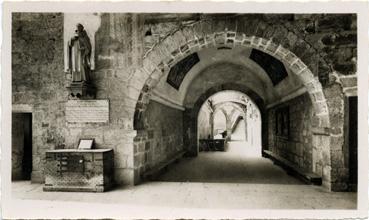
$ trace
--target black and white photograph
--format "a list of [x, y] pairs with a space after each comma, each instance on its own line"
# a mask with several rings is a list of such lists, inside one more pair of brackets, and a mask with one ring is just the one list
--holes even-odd
[[[290, 10], [282, 9], [288, 2], [266, 9], [269, 3], [254, 3], [256, 9], [252, 10], [252, 3], [221, 7], [222, 3], [208, 2], [205, 6], [194, 9], [197, 3], [184, 2], [185, 10], [174, 10], [176, 4], [144, 3], [138, 4], [138, 9], [132, 10], [134, 3], [106, 3], [100, 9], [98, 3], [55, 3], [46, 4], [50, 9], [39, 7], [39, 3], [7, 3], [3, 22], [9, 26], [3, 30], [3, 43], [2, 106], [2, 186], [2, 198], [9, 201], [3, 211], [5, 219], [43, 218], [48, 219], [92, 218], [158, 219], [176, 218], [229, 219], [270, 218], [283, 217], [283, 212], [290, 218], [329, 218], [330, 213], [344, 213], [335, 217], [366, 217], [368, 201], [367, 133], [368, 69], [368, 36], [369, 18], [362, 12], [369, 10], [367, 3], [317, 4], [300, 3], [292, 4]], [[219, 7], [211, 12], [210, 6]]]

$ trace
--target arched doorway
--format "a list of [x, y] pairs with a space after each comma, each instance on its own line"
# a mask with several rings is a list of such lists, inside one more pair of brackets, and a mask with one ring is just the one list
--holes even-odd
[[216, 140], [224, 140], [224, 150], [227, 151], [239, 152], [251, 156], [261, 156], [262, 151], [261, 144], [261, 117], [259, 109], [253, 101], [246, 95], [238, 91], [229, 90], [225, 90], [216, 93], [209, 97], [202, 105], [199, 111], [197, 119], [198, 135], [198, 151], [202, 151], [217, 150], [217, 148], [210, 148], [208, 143], [212, 143]]

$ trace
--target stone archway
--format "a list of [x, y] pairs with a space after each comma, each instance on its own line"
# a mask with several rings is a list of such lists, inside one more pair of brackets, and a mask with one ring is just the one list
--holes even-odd
[[197, 119], [198, 115], [204, 102], [209, 98], [215, 94], [219, 92], [232, 90], [242, 93], [248, 96], [255, 104], [259, 110], [261, 115], [262, 127], [262, 146], [267, 146], [268, 137], [267, 136], [267, 128], [266, 111], [264, 101], [258, 94], [251, 90], [240, 84], [234, 83], [224, 83], [226, 84], [217, 85], [209, 89], [200, 96], [197, 100], [192, 108], [186, 108], [184, 113], [185, 123], [183, 125], [187, 132], [188, 136], [184, 136], [184, 140], [185, 146], [188, 146], [188, 156], [195, 156], [198, 154], [197, 137], [198, 130]]
[[[193, 29], [194, 28], [186, 27], [165, 38], [162, 42], [151, 49], [145, 56], [143, 62], [143, 68], [137, 71], [130, 80], [130, 89], [131, 93], [130, 97], [136, 97], [137, 102], [136, 106], [135, 117], [139, 116], [141, 112], [145, 110], [145, 106], [149, 100], [150, 90], [155, 87], [165, 72], [169, 71], [172, 66], [191, 53], [196, 52], [207, 47], [222, 47], [226, 46], [232, 48], [236, 46], [241, 47], [255, 48], [272, 56], [288, 64], [293, 73], [297, 75], [305, 87], [306, 87], [312, 101], [319, 123], [319, 127], [329, 127], [329, 112], [322, 86], [317, 76], [315, 76], [304, 62], [292, 52], [281, 45], [274, 43], [273, 37], [267, 39], [255, 36], [247, 36], [243, 33], [228, 31], [218, 32], [202, 36]], [[184, 43], [184, 39], [188, 39]]]
[[223, 103], [219, 103], [216, 108], [214, 112], [214, 113], [220, 110], [224, 107], [229, 106], [231, 106], [241, 112], [245, 112], [245, 110], [241, 108], [240, 104], [241, 105], [242, 105], [241, 103], [227, 102], [221, 102]]
[[[309, 68], [315, 64], [309, 61], [305, 53], [304, 58], [307, 63], [297, 56], [301, 51], [297, 50], [302, 46], [308, 48], [312, 47], [302, 39], [298, 41], [299, 47], [295, 45], [289, 45], [286, 47], [275, 42], [282, 42], [283, 35], [265, 37], [264, 33], [253, 35], [249, 35], [238, 31], [225, 28], [225, 30], [207, 33], [200, 32], [198, 26], [203, 24], [200, 21], [190, 26], [182, 27], [169, 35], [145, 54], [143, 61], [143, 67], [137, 70], [129, 82], [129, 95], [133, 100], [137, 100], [133, 117], [134, 125], [134, 129], [138, 128], [137, 122], [140, 118], [150, 100], [150, 92], [157, 84], [165, 73], [169, 71], [172, 66], [188, 55], [206, 48], [215, 47], [244, 47], [257, 49], [270, 55], [287, 64], [292, 73], [298, 76], [300, 80], [307, 90], [315, 112], [316, 120], [314, 123], [314, 132], [313, 139], [314, 147], [320, 148], [320, 154], [325, 155], [313, 163], [320, 163], [322, 167], [323, 184], [330, 188], [331, 176], [331, 172], [330, 131], [329, 133], [330, 122], [329, 111], [322, 85], [319, 80], [317, 71], [313, 73]], [[263, 147], [267, 146], [267, 138], [264, 134], [264, 130], [267, 125], [263, 123], [263, 138], [262, 136]], [[194, 111], [184, 113], [186, 117], [193, 118]], [[265, 30], [274, 28], [269, 25]], [[187, 139], [188, 143], [184, 142], [191, 145], [191, 141]], [[264, 106], [260, 109], [263, 113]], [[191, 125], [187, 127], [195, 128]]]
[[[247, 140], [247, 108], [245, 104], [234, 102], [230, 101], [232, 102], [222, 102], [215, 105], [214, 110], [214, 116], [217, 112], [218, 111], [223, 111], [226, 117], [228, 127], [227, 128], [227, 136], [229, 137], [229, 141], [232, 134], [232, 124], [231, 126], [232, 121], [231, 120], [234, 112], [238, 111], [244, 120], [245, 126], [245, 140]], [[225, 107], [230, 107], [234, 110], [229, 113], [231, 114], [227, 114], [226, 110], [223, 108], [227, 108]]]

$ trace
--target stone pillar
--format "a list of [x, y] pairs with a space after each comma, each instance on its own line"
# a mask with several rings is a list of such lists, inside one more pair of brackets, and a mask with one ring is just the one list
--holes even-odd
[[245, 130], [245, 141], [247, 142], [249, 140], [248, 135], [248, 122], [247, 111], [245, 110], [244, 116]]
[[187, 152], [186, 152], [185, 156], [192, 157], [194, 157], [198, 155], [197, 136], [197, 115], [194, 115], [194, 110], [192, 109], [188, 109], [186, 108], [183, 114], [183, 143]]
[[329, 134], [326, 129], [322, 128], [313, 128], [312, 146], [313, 150], [312, 151], [313, 157], [312, 166], [313, 172], [321, 176], [322, 176], [322, 183], [326, 188], [330, 190], [331, 188], [331, 168], [330, 145], [330, 138]]
[[231, 137], [232, 129], [232, 123], [231, 118], [232, 114], [231, 113], [229, 114], [228, 115], [226, 111], [222, 109], [221, 111], [224, 113], [226, 120], [226, 130], [227, 134], [225, 138], [225, 141], [229, 141]]
[[329, 111], [330, 127], [330, 136], [329, 140], [330, 144], [330, 148], [329, 150], [331, 167], [330, 171], [331, 179], [330, 179], [332, 191], [346, 191], [348, 188], [348, 173], [347, 160], [345, 163], [344, 148], [344, 141], [345, 143], [344, 134], [344, 118], [345, 114], [344, 107], [344, 95], [340, 85], [336, 83], [324, 87], [324, 93], [326, 98]]
[[210, 130], [211, 139], [215, 138], [214, 137], [214, 112], [212, 111], [211, 110], [209, 120], [211, 131]]
[[143, 25], [144, 21], [142, 15], [123, 13], [100, 13], [101, 24], [95, 35], [95, 57], [96, 65], [91, 77], [97, 89], [96, 99], [109, 99], [110, 108], [109, 119], [109, 123], [99, 130], [100, 134], [95, 129], [81, 128], [81, 135], [94, 136], [103, 134], [103, 137], [98, 139], [98, 144], [105, 148], [114, 148], [115, 178], [118, 184], [131, 185], [138, 183], [140, 174], [137, 165], [139, 161], [134, 155], [134, 149], [136, 132], [133, 127], [135, 107], [142, 88], [141, 84], [130, 80], [142, 73], [138, 70], [142, 68], [143, 50]]

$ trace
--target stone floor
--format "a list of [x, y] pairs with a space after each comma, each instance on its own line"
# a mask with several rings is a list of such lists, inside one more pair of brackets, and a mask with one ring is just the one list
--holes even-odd
[[33, 184], [24, 181], [12, 183], [12, 197], [21, 200], [29, 199], [47, 201], [73, 201], [93, 203], [97, 204], [101, 203], [114, 205], [118, 204], [139, 207], [179, 209], [187, 208], [194, 209], [303, 209], [356, 209], [356, 193], [340, 192], [328, 192], [319, 186], [307, 185], [295, 178], [286, 174], [280, 167], [274, 165], [270, 160], [259, 157], [249, 157], [231, 148], [230, 152], [201, 152], [197, 158], [183, 158], [179, 163], [171, 165], [166, 173], [159, 177], [158, 181], [148, 182], [132, 187], [120, 187], [108, 192], [100, 193], [42, 192], [42, 184]]

